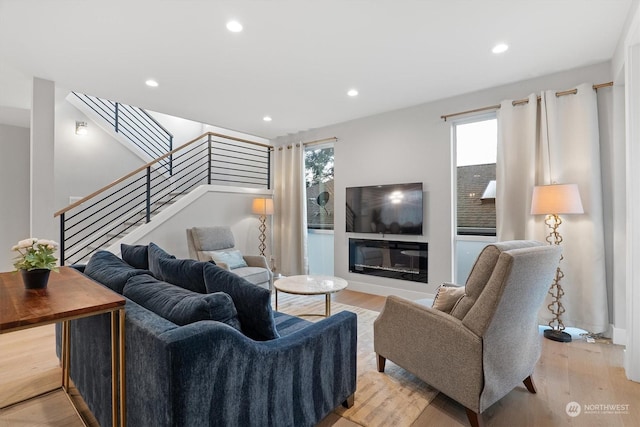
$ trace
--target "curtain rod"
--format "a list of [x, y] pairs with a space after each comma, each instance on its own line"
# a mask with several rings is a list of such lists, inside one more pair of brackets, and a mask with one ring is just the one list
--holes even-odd
[[336, 141], [339, 139], [336, 137], [331, 137], [327, 138], [316, 140], [306, 142], [302, 142], [304, 146], [308, 146], [323, 143], [329, 141]]
[[[304, 142], [300, 142], [293, 144], [289, 144], [285, 147], [290, 150], [294, 145], [298, 147], [302, 144], [304, 147], [323, 143], [329, 141], [336, 141], [339, 139], [336, 137], [328, 137], [330, 138], [326, 138], [312, 141]], [[284, 146], [280, 146], [279, 148], [278, 146], [278, 152], [279, 151], [283, 150]]]
[[[494, 105], [465, 111], [443, 115], [440, 117], [446, 122], [448, 118], [467, 114], [479, 112], [493, 110], [497, 110], [501, 108], [500, 104], [496, 104], [498, 105]], [[559, 92], [556, 92], [556, 97], [558, 97], [577, 93], [577, 89], [568, 90]], [[601, 88], [613, 86], [613, 82], [606, 82], [608, 83], [594, 84], [592, 89], [596, 90]], [[513, 107], [514, 106], [528, 103], [528, 99], [524, 99], [516, 100], [512, 102]], [[539, 102], [542, 97], [538, 96], [537, 98]]]

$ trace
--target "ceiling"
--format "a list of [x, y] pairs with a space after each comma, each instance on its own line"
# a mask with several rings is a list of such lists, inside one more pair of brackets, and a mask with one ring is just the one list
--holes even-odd
[[[54, 81], [58, 87], [78, 91], [209, 124], [269, 138], [315, 128], [560, 71], [611, 60], [633, 0], [216, 0], [0, 0], [0, 122], [28, 125], [32, 76]], [[229, 33], [224, 24], [234, 18], [245, 26], [242, 33]], [[509, 43], [510, 49], [499, 56], [490, 51], [497, 42]], [[159, 81], [159, 87], [153, 89], [143, 84], [149, 77]], [[357, 98], [345, 95], [351, 87], [359, 91]], [[272, 116], [272, 122], [263, 122], [264, 115]]]

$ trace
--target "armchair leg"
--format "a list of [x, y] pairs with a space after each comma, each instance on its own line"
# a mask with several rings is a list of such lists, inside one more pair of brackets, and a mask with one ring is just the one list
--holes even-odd
[[537, 391], [535, 385], [531, 376], [528, 376], [523, 382], [525, 386], [529, 392], [534, 394], [538, 392]]
[[356, 394], [351, 394], [342, 404], [346, 409], [350, 408], [354, 405], [355, 395]]
[[377, 355], [377, 366], [378, 372], [384, 373], [386, 358], [378, 354]]
[[481, 414], [479, 414], [465, 407], [465, 409], [469, 422], [472, 427], [484, 427], [483, 419], [482, 418]]

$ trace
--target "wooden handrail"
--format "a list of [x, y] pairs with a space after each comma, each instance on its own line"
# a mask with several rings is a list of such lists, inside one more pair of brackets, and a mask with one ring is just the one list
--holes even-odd
[[54, 218], [59, 216], [80, 205], [120, 183], [142, 171], [188, 146], [200, 141], [205, 137], [218, 137], [230, 140], [247, 143], [253, 145], [264, 147], [272, 150], [273, 146], [266, 144], [226, 135], [212, 132], [207, 132], [203, 134], [155, 159], [148, 163], [125, 175], [102, 188], [90, 194], [60, 210], [54, 213]]

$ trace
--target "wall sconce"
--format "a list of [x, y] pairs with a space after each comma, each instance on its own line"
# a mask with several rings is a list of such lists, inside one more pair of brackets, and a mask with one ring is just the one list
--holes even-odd
[[88, 131], [88, 129], [87, 122], [80, 121], [76, 121], [76, 129], [75, 131], [76, 135], [86, 135]]

